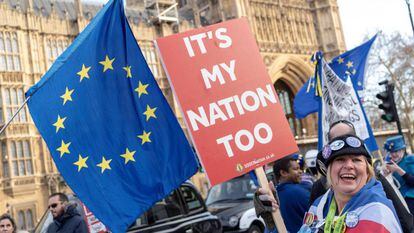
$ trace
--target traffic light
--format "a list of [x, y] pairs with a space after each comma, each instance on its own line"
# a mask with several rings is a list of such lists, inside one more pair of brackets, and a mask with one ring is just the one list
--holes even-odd
[[394, 97], [394, 85], [390, 84], [386, 81], [387, 82], [381, 82], [380, 85], [386, 84], [386, 90], [377, 94], [376, 97], [381, 100], [382, 100], [382, 103], [377, 106], [385, 112], [381, 116], [382, 119], [388, 122], [394, 122], [398, 121], [398, 115], [395, 104]]

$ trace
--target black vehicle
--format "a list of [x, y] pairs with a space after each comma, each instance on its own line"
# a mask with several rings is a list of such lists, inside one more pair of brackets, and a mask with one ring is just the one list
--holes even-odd
[[[218, 233], [222, 232], [222, 227], [220, 222], [217, 217], [208, 212], [205, 204], [201, 196], [192, 184], [188, 182], [186, 182], [164, 199], [158, 202], [136, 220], [129, 228], [126, 232], [138, 232], [142, 233], [157, 232], [175, 232], [212, 233]], [[48, 211], [43, 217], [33, 233], [42, 233], [46, 232], [48, 226], [52, 220], [51, 214]], [[90, 224], [88, 216], [87, 220], [90, 232], [93, 233], [103, 232], [101, 226], [94, 224]], [[82, 205], [76, 197], [75, 200], [80, 206]], [[81, 211], [82, 214], [89, 215], [85, 211]]]
[[223, 232], [237, 232], [260, 233], [264, 231], [265, 225], [262, 218], [257, 218], [254, 207], [253, 200], [254, 192], [257, 190], [255, 185], [248, 175], [244, 175], [214, 186], [209, 191], [206, 201], [209, 211], [219, 217], [223, 227]]

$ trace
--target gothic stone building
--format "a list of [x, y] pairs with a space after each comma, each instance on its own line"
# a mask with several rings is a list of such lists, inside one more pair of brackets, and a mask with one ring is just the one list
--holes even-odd
[[[183, 122], [152, 42], [155, 38], [201, 26], [241, 17], [247, 17], [272, 81], [282, 103], [289, 123], [299, 145], [303, 147], [315, 143], [316, 126], [315, 115], [300, 121], [294, 118], [292, 104], [294, 95], [313, 72], [313, 68], [309, 61], [310, 55], [317, 50], [322, 50], [330, 57], [337, 55], [345, 50], [343, 34], [336, 0], [180, 0], [176, 4], [175, 0], [127, 0], [127, 14], [133, 31], [152, 71], [171, 106], [175, 109], [181, 123]], [[102, 6], [89, 3], [82, 3], [78, 0], [0, 0], [0, 125], [5, 125], [23, 103], [25, 91], [39, 80], [59, 55], [83, 29]], [[0, 213], [8, 212], [16, 219], [19, 229], [32, 229], [46, 209], [48, 194], [58, 191], [69, 191], [54, 165], [46, 145], [37, 131], [25, 106], [0, 137]], [[201, 179], [193, 179], [205, 192], [205, 181]]]

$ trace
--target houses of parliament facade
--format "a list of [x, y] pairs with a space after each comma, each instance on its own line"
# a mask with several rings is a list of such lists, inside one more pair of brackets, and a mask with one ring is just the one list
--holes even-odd
[[[313, 67], [309, 60], [312, 53], [321, 49], [329, 59], [345, 51], [345, 45], [338, 8], [337, 0], [126, 0], [126, 13], [132, 29], [150, 68], [166, 98], [177, 115], [181, 125], [185, 130], [185, 125], [154, 46], [153, 39], [203, 26], [241, 17], [246, 17], [254, 34], [269, 75], [278, 94], [291, 128], [301, 149], [316, 142], [316, 116], [311, 116], [301, 120], [295, 119], [293, 112], [293, 98], [295, 94], [313, 73]], [[77, 0], [0, 0], [0, 127], [4, 126], [18, 110], [25, 100], [24, 93], [41, 78], [54, 61], [86, 26], [102, 6], [92, 2]], [[55, 166], [45, 143], [38, 132], [25, 105], [0, 137], [0, 213], [9, 213], [15, 218], [19, 229], [31, 230], [46, 211], [49, 193], [69, 190]], [[195, 184], [205, 192], [205, 180], [194, 178]]]

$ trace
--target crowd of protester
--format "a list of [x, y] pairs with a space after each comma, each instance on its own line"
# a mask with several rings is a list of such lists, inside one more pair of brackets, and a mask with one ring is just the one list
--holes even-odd
[[328, 133], [329, 142], [316, 154], [303, 157], [299, 155], [291, 155], [278, 160], [274, 163], [273, 171], [276, 178], [275, 183], [268, 183], [276, 198], [272, 197], [269, 190], [259, 188], [255, 196], [255, 203], [256, 213], [264, 219], [267, 227], [265, 231], [273, 233], [277, 232], [277, 228], [271, 216], [271, 212], [279, 209], [288, 232], [309, 233], [313, 232], [342, 233], [383, 233], [414, 232], [413, 215], [411, 214], [414, 209], [414, 156], [407, 154], [404, 139], [401, 135], [388, 138], [384, 145], [384, 149], [387, 153], [381, 166], [374, 168], [374, 158], [362, 140], [356, 135], [354, 126], [350, 122], [341, 120], [332, 124]]
[[[287, 232], [311, 233], [315, 232], [336, 233], [409, 233], [414, 232], [414, 222], [412, 212], [414, 208], [414, 156], [407, 154], [403, 136], [399, 135], [388, 138], [384, 145], [384, 149], [387, 153], [384, 158], [384, 165], [373, 167], [373, 157], [365, 145], [363, 140], [356, 136], [355, 129], [350, 122], [341, 120], [332, 124], [328, 133], [329, 142], [318, 152], [313, 151], [302, 156], [297, 154], [285, 157], [276, 161], [273, 166], [275, 181], [269, 183], [271, 190], [259, 188], [256, 193], [254, 201], [257, 215], [264, 218], [266, 225], [265, 233], [277, 233], [277, 227], [271, 216], [273, 211], [280, 210]], [[54, 220], [46, 232], [87, 232], [87, 227], [73, 203], [69, 203], [67, 196], [61, 192], [50, 195], [48, 208], [52, 215]], [[18, 233], [14, 219], [9, 215], [5, 214], [0, 217], [0, 233]]]

